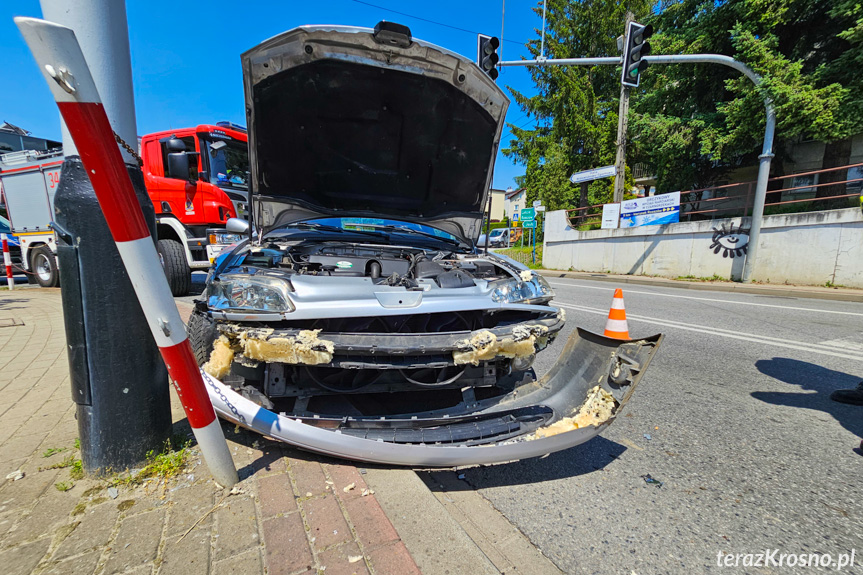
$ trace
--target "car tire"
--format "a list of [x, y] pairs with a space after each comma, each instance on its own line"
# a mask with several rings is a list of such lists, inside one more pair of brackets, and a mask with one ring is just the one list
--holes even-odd
[[175, 240], [167, 239], [163, 239], [158, 241], [157, 249], [171, 292], [173, 296], [183, 296], [188, 295], [191, 285], [191, 271], [182, 244]]
[[36, 283], [42, 287], [57, 287], [59, 284], [59, 272], [55, 256], [48, 246], [43, 245], [36, 248], [31, 252], [30, 259], [30, 270]]
[[206, 314], [194, 310], [190, 317], [187, 328], [188, 337], [198, 366], [201, 366], [208, 361], [213, 350], [214, 344], [217, 334], [215, 322]]

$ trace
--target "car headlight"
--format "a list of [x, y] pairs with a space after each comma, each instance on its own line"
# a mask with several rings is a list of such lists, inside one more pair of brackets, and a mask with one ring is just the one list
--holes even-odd
[[208, 305], [211, 309], [274, 312], [289, 312], [295, 309], [288, 297], [289, 286], [284, 280], [277, 278], [239, 274], [223, 274], [218, 281], [210, 282], [207, 287]]
[[545, 279], [545, 278], [537, 274], [531, 274], [531, 279], [528, 281], [521, 281], [520, 279], [514, 278], [497, 283], [495, 288], [492, 292], [492, 300], [496, 302], [511, 303], [539, 303], [548, 301], [554, 297], [554, 291]]
[[246, 237], [244, 234], [218, 231], [210, 231], [208, 234], [209, 243], [214, 245], [219, 244], [228, 245], [241, 242]]

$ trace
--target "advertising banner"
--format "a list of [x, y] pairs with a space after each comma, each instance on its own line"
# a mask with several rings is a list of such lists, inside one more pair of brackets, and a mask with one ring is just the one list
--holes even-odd
[[680, 192], [665, 194], [623, 201], [621, 205], [620, 228], [650, 225], [658, 225], [679, 222], [680, 206]]

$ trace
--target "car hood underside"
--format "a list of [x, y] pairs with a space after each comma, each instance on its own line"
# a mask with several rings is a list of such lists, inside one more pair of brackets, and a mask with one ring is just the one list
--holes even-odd
[[244, 81], [249, 118], [249, 146], [257, 223], [266, 230], [318, 216], [388, 218], [433, 226], [471, 243], [479, 236], [481, 219], [508, 102], [502, 91], [469, 60], [443, 49], [414, 40], [406, 48], [379, 43], [370, 29], [316, 26], [290, 30], [243, 54]]
[[246, 398], [202, 370], [211, 400], [220, 416], [260, 433], [305, 449], [333, 456], [375, 463], [414, 466], [447, 466], [492, 463], [540, 456], [582, 443], [599, 434], [612, 422], [629, 399], [662, 341], [661, 335], [630, 341], [611, 339], [579, 329], [570, 336], [556, 364], [540, 380], [526, 379], [516, 383], [507, 395], [484, 400], [468, 397], [456, 406], [432, 411], [393, 415], [371, 416], [307, 417], [275, 413]]

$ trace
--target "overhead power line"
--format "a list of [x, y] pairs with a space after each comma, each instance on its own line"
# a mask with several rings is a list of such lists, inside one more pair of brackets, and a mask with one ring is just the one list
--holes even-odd
[[[381, 6], [360, 0], [352, 0], [353, 2], [400, 15], [440, 26], [467, 33], [474, 34], [481, 34], [479, 32], [458, 27], [421, 17], [409, 14]], [[508, 39], [504, 41], [522, 46], [525, 44]]]

